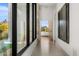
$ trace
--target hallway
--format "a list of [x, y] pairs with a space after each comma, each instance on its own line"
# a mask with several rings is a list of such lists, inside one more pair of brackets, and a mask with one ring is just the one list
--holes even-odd
[[32, 54], [32, 56], [68, 56], [57, 44], [53, 44], [53, 42], [47, 37], [41, 37], [41, 39], [39, 43], [37, 45]]
[[[1, 11], [0, 15], [1, 19], [0, 17], [0, 56], [79, 56], [79, 25], [78, 27], [79, 23], [79, 4], [67, 3], [0, 3], [1, 8], [0, 9], [0, 13]], [[1, 7], [5, 7], [7, 9], [5, 9]], [[5, 15], [2, 14], [6, 13], [5, 14]], [[5, 17], [6, 14], [6, 19]], [[49, 37], [44, 37], [47, 36]], [[54, 41], [55, 39], [55, 43]], [[54, 40], [51, 40], [52, 39]]]

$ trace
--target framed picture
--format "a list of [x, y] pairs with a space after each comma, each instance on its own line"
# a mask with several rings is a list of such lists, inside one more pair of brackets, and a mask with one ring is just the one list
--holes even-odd
[[58, 13], [58, 35], [59, 39], [60, 39], [68, 43], [69, 43], [69, 3], [65, 3], [63, 7], [62, 7]]

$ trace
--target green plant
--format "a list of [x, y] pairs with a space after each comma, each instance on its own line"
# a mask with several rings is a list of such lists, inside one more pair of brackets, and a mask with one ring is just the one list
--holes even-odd
[[3, 32], [2, 34], [2, 38], [5, 39], [9, 38], [8, 37], [8, 33], [7, 32]]
[[2, 33], [0, 33], [0, 40], [2, 40]]

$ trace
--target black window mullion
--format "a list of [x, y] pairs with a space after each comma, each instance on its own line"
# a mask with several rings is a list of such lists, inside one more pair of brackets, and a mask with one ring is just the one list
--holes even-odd
[[35, 39], [35, 2], [34, 4], [34, 41]]
[[34, 40], [34, 3], [32, 3], [32, 43]]
[[37, 37], [37, 6], [35, 2], [35, 40]]
[[27, 17], [26, 21], [27, 25], [26, 30], [27, 28], [27, 37], [26, 35], [27, 39], [27, 46], [29, 46], [30, 42], [30, 5], [31, 4], [27, 3], [27, 10], [26, 14], [27, 12]]
[[12, 56], [16, 56], [17, 54], [17, 4], [16, 3], [12, 3]]

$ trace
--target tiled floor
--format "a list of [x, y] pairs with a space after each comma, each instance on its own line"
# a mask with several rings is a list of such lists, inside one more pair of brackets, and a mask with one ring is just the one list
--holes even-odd
[[47, 37], [41, 37], [41, 39], [39, 43], [37, 45], [32, 54], [32, 56], [69, 56], [56, 44], [54, 45], [52, 41]]

